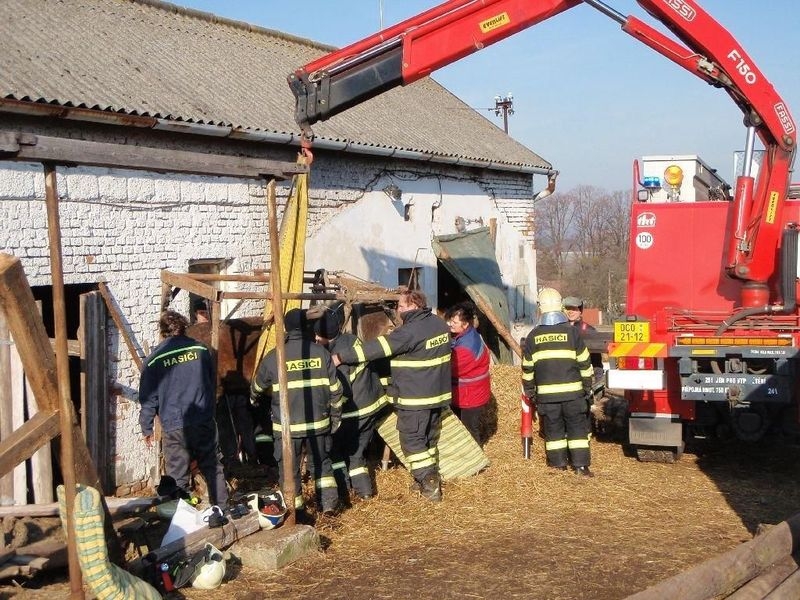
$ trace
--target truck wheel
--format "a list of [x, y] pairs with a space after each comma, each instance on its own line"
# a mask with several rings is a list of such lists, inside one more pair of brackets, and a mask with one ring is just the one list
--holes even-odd
[[679, 457], [677, 449], [669, 449], [637, 446], [635, 449], [637, 459], [641, 462], [650, 462], [674, 464]]

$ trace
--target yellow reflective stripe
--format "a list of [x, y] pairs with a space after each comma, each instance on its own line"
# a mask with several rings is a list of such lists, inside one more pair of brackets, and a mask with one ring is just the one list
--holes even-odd
[[330, 476], [324, 476], [315, 480], [315, 487], [322, 489], [329, 488], [333, 488], [337, 487], [337, 485], [334, 477]]
[[354, 382], [358, 375], [366, 368], [367, 364], [365, 362], [358, 365], [350, 372], [349, 376], [349, 380], [351, 383]]
[[376, 339], [382, 348], [385, 356], [392, 356], [393, 352], [388, 341], [385, 336], [380, 336]]
[[443, 402], [452, 398], [452, 392], [447, 392], [438, 396], [422, 398], [404, 398], [400, 397], [396, 399], [396, 404], [403, 406], [421, 406]]
[[578, 355], [577, 356], [577, 361], [582, 362], [590, 360], [590, 354], [587, 349], [583, 349], [585, 350]]
[[300, 510], [304, 508], [305, 506], [304, 500], [302, 496], [295, 496], [294, 502], [295, 508], [295, 509]]
[[522, 366], [525, 367], [532, 367], [534, 363], [533, 359], [528, 359], [524, 357], [523, 356], [522, 362]]
[[537, 394], [554, 394], [566, 392], [581, 391], [583, 390], [583, 386], [582, 382], [575, 382], [571, 383], [555, 384], [537, 385]]
[[374, 402], [366, 407], [360, 408], [358, 410], [345, 413], [342, 414], [342, 418], [356, 418], [369, 415], [377, 411], [388, 401], [387, 397], [383, 395]]
[[589, 449], [589, 438], [582, 438], [584, 439], [568, 440], [567, 442], [569, 449]]
[[360, 362], [365, 362], [366, 359], [362, 346], [359, 344], [353, 346], [353, 350], [355, 353], [357, 358], [357, 362], [362, 363]]
[[332, 468], [334, 471], [339, 470], [344, 470], [346, 467], [346, 463], [345, 461], [342, 461], [338, 462], [332, 463]]
[[522, 375], [522, 380], [527, 381], [533, 381], [534, 379], [534, 373], [532, 372], [523, 372]]
[[[330, 380], [327, 378], [316, 378], [312, 379], [306, 379], [287, 382], [287, 389], [299, 389], [313, 387], [321, 387], [323, 386], [330, 387], [331, 391], [334, 391], [334, 386], [330, 384]], [[273, 383], [272, 388], [272, 392], [279, 392], [279, 383]], [[340, 385], [337, 379], [337, 386]]]
[[546, 441], [545, 446], [545, 450], [560, 450], [568, 448], [568, 443], [566, 439], [561, 439], [563, 440]]
[[385, 376], [387, 377], [382, 377], [380, 378], [380, 382], [383, 386], [387, 386], [391, 384], [391, 376]]
[[339, 409], [345, 402], [346, 398], [342, 396], [337, 401], [333, 402], [330, 403], [331, 407]]
[[252, 385], [253, 390], [259, 393], [263, 392], [265, 390], [260, 385], [259, 386], [257, 382], [254, 378]]
[[[292, 424], [290, 426], [290, 432], [294, 433], [311, 431], [323, 429], [330, 426], [330, 418], [328, 417], [315, 422]], [[275, 433], [279, 435], [281, 432], [281, 423], [277, 420], [273, 422]]]
[[368, 474], [368, 469], [365, 467], [359, 467], [352, 469], [348, 472], [351, 478], [359, 475], [365, 474]]
[[[558, 359], [567, 359], [576, 360], [576, 353], [574, 350], [564, 349], [558, 350], [542, 350], [535, 352], [532, 356], [532, 360], [534, 363], [541, 360]], [[588, 361], [588, 354], [586, 359]]]
[[449, 355], [426, 360], [403, 360], [391, 359], [391, 367], [419, 368], [424, 367], [436, 366], [450, 362], [451, 358], [450, 353]]
[[592, 378], [594, 373], [593, 366], [592, 368], [591, 363], [587, 368], [580, 371], [581, 376], [585, 378]]
[[331, 393], [338, 393], [342, 388], [341, 384], [337, 378], [335, 382], [335, 383], [329, 385], [329, 390], [330, 388]]

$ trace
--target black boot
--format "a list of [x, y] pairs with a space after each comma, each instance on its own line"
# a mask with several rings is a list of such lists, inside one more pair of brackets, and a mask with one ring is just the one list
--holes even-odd
[[439, 502], [442, 500], [441, 481], [440, 477], [438, 473], [433, 473], [424, 477], [421, 483], [420, 492], [423, 498], [433, 502]]
[[583, 466], [579, 467], [573, 467], [573, 471], [578, 475], [585, 477], [594, 477], [594, 475], [588, 466]]

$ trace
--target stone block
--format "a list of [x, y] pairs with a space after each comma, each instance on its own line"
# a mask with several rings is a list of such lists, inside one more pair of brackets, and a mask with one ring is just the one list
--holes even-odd
[[262, 530], [246, 537], [235, 543], [229, 550], [232, 555], [240, 559], [243, 565], [249, 568], [271, 571], [281, 568], [297, 560], [310, 553], [319, 551], [320, 546], [319, 537], [315, 529], [307, 525], [297, 525], [291, 526], [286, 525], [270, 530]]

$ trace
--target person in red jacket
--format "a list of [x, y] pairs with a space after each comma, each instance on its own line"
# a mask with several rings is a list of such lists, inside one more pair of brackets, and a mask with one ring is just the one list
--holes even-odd
[[490, 353], [474, 325], [476, 313], [474, 304], [468, 301], [453, 305], [444, 314], [452, 336], [451, 347], [451, 365], [453, 389], [451, 407], [478, 444], [482, 443], [480, 431], [480, 422], [485, 407], [488, 403], [491, 395], [490, 366]]

